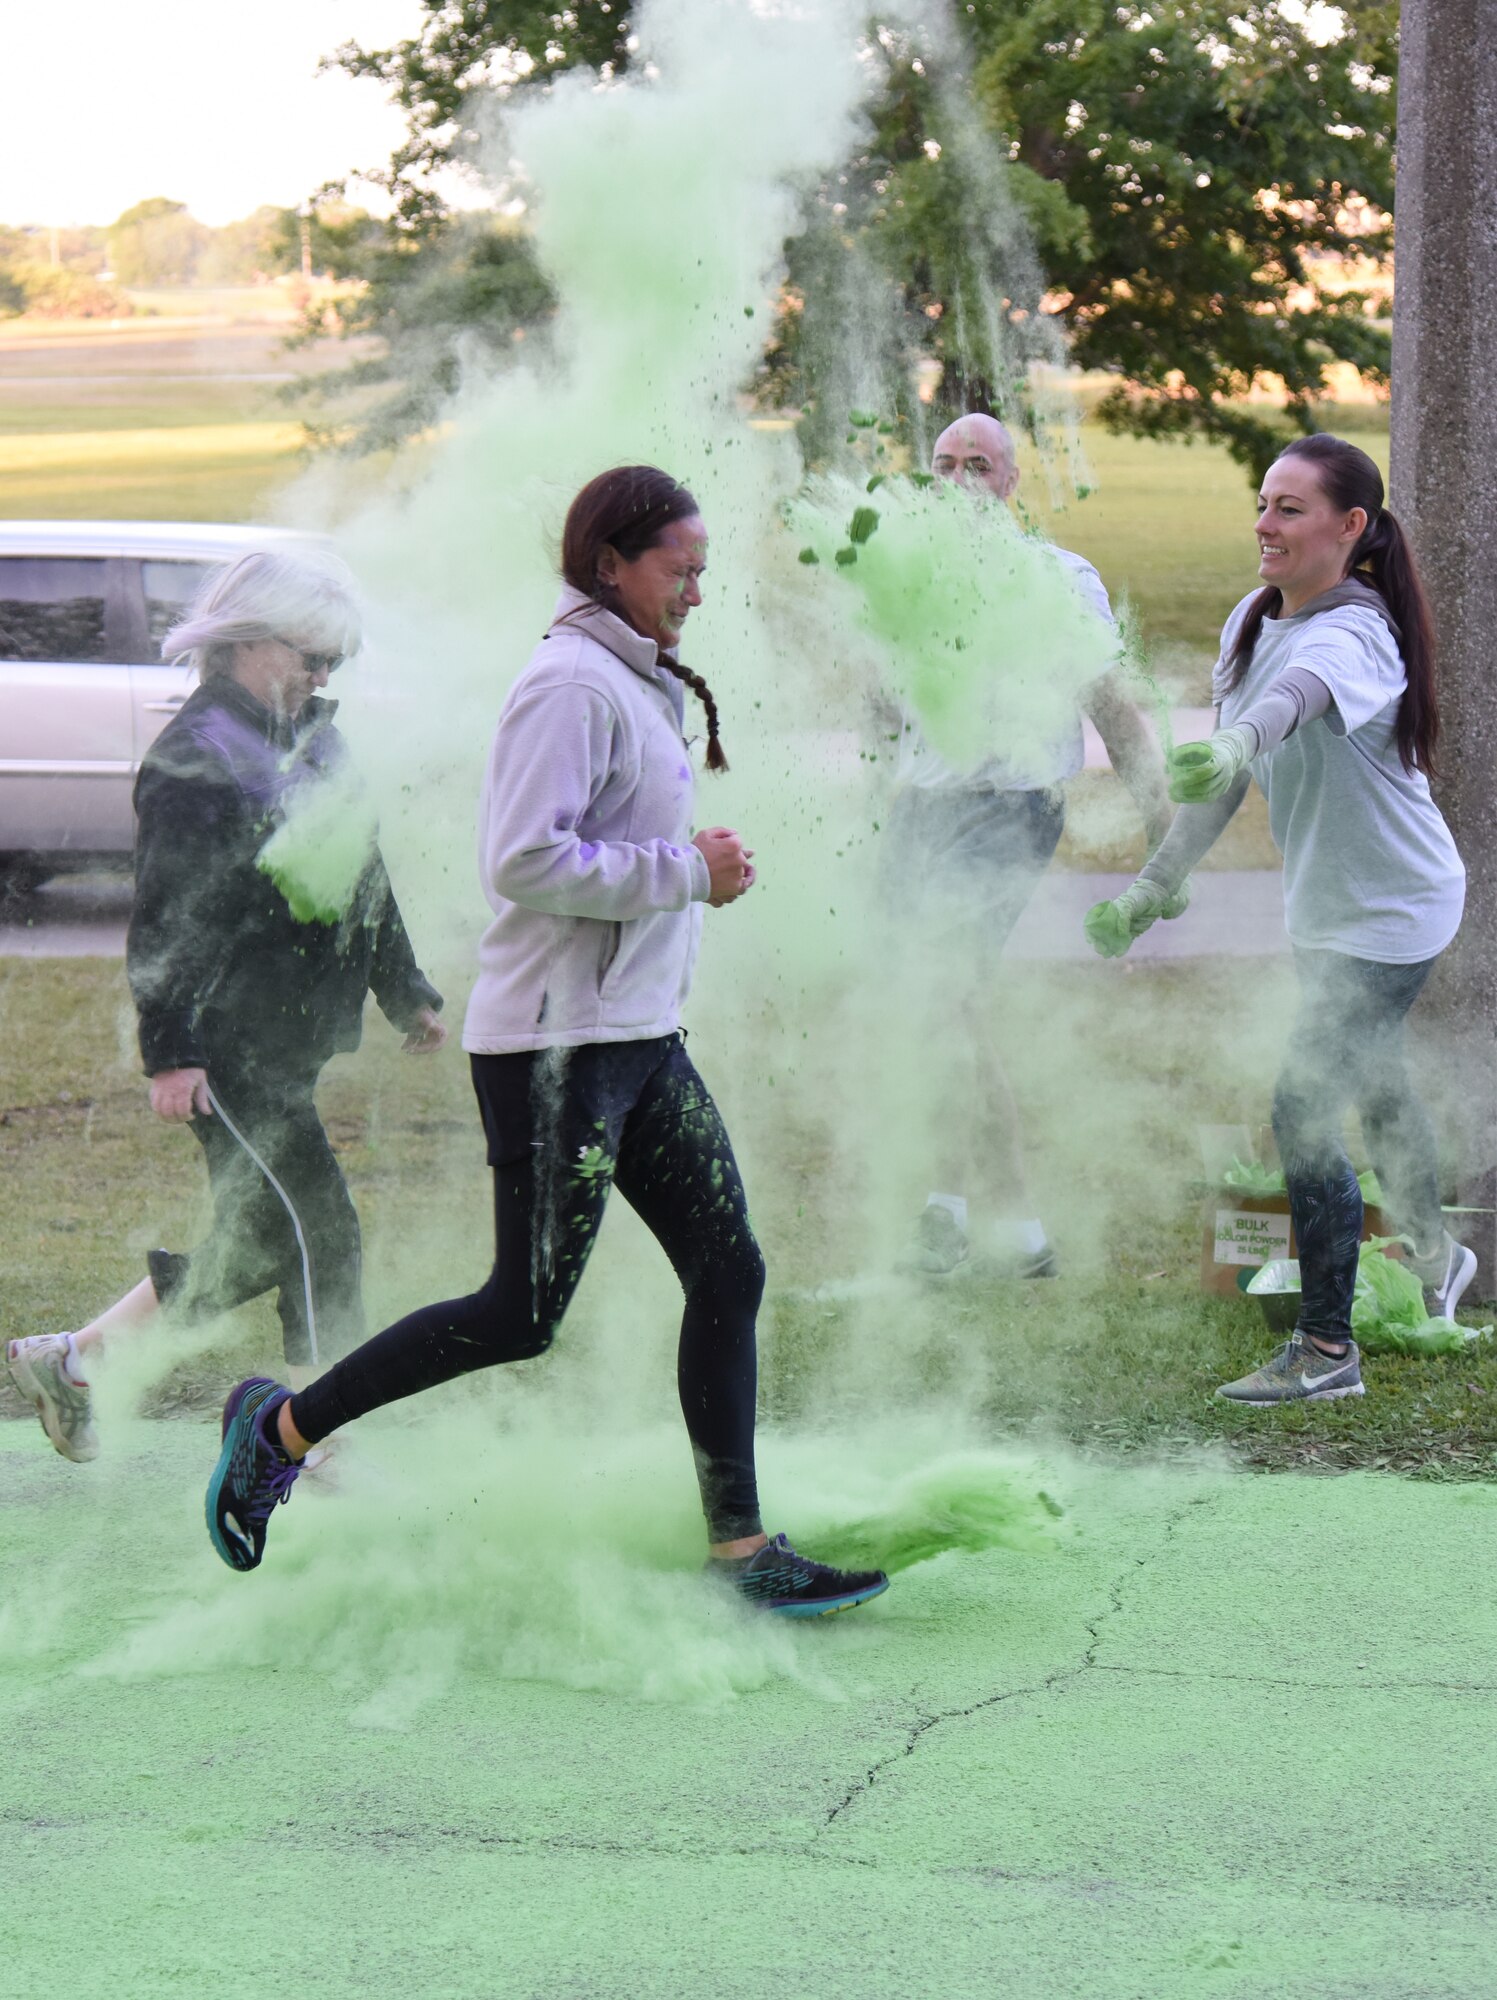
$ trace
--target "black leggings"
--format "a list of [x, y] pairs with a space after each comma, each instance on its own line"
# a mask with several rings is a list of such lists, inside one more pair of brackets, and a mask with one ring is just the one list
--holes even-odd
[[1437, 1147], [1430, 1121], [1408, 1078], [1403, 1051], [1404, 1020], [1436, 961], [1397, 965], [1357, 959], [1338, 952], [1294, 949], [1303, 994], [1273, 1104], [1273, 1128], [1284, 1170], [1300, 1265], [1302, 1293], [1299, 1328], [1334, 1343], [1350, 1340], [1364, 1201], [1341, 1135], [1344, 1107], [1356, 1103], [1366, 1144], [1390, 1213], [1422, 1254], [1432, 1251], [1442, 1239]]
[[191, 1128], [205, 1155], [215, 1205], [209, 1234], [189, 1255], [153, 1250], [146, 1260], [158, 1298], [178, 1319], [191, 1324], [216, 1317], [270, 1290], [277, 1290], [286, 1361], [293, 1364], [325, 1364], [364, 1338], [360, 1285], [361, 1245], [358, 1217], [314, 1104], [315, 1073], [278, 1074], [271, 1065], [210, 1056], [207, 1073], [216, 1109], [212, 1116], [194, 1116]]
[[494, 1173], [496, 1262], [487, 1282], [474, 1294], [420, 1309], [375, 1336], [292, 1400], [291, 1421], [310, 1443], [371, 1410], [471, 1371], [540, 1355], [549, 1347], [585, 1268], [612, 1184], [616, 1186], [665, 1249], [686, 1295], [678, 1352], [678, 1386], [712, 1540], [725, 1541], [760, 1532], [754, 1461], [756, 1374], [755, 1322], [766, 1275], [749, 1222], [743, 1187], [721, 1116], [676, 1035], [653, 1040], [470, 1058]]

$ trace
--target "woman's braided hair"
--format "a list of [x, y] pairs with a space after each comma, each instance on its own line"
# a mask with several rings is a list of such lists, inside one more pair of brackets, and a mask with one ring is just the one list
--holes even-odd
[[[688, 489], [666, 473], [647, 465], [618, 466], [595, 477], [577, 494], [568, 511], [563, 532], [561, 567], [564, 580], [575, 590], [614, 611], [616, 590], [599, 577], [598, 560], [605, 546], [629, 563], [659, 544], [665, 529], [700, 512], [698, 504]], [[727, 771], [729, 765], [720, 741], [718, 707], [705, 678], [661, 653], [660, 662], [694, 692], [703, 703], [707, 724], [706, 767], [715, 772]]]

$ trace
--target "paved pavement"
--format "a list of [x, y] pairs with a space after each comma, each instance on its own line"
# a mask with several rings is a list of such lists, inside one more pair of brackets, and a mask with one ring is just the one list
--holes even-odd
[[0, 957], [41, 958], [54, 957], [122, 956], [132, 892], [128, 876], [99, 876], [55, 878], [30, 895], [0, 902]]
[[[1155, 925], [1132, 949], [1130, 962], [1214, 956], [1255, 957], [1287, 950], [1282, 918], [1281, 877], [1271, 871], [1222, 871], [1195, 876], [1192, 904], [1183, 919]], [[58, 878], [25, 900], [13, 920], [0, 923], [0, 957], [117, 957], [123, 953], [130, 898], [128, 880]], [[1080, 924], [1089, 905], [1120, 892], [1131, 878], [1125, 875], [1081, 874], [1051, 870], [1009, 940], [1008, 956], [1026, 960], [1093, 960]]]
[[[410, 1993], [446, 2000], [883, 2000], [1473, 2000], [1492, 1991], [1497, 1951], [1497, 1809], [1489, 1752], [1497, 1726], [1497, 1623], [1489, 1577], [1497, 1492], [1361, 1475], [1332, 1479], [1006, 1461], [1016, 1487], [1041, 1482], [1067, 1510], [1053, 1550], [952, 1553], [903, 1572], [879, 1603], [839, 1620], [775, 1628], [718, 1604], [698, 1579], [680, 1437], [589, 1438], [585, 1418], [528, 1443], [457, 1403], [400, 1424], [362, 1426], [341, 1495], [298, 1491], [274, 1517], [263, 1570], [233, 1577], [208, 1552], [199, 1498], [218, 1440], [210, 1423], [111, 1421], [96, 1465], [66, 1466], [29, 1422], [0, 1424], [1, 1993], [127, 2000], [170, 1992], [252, 2000], [282, 1984], [315, 2000]], [[810, 1546], [865, 1442], [842, 1423], [836, 1443], [766, 1438], [765, 1480]]]
[[[1210, 957], [1261, 957], [1289, 950], [1283, 923], [1282, 878], [1276, 871], [1201, 871], [1192, 880], [1192, 901], [1181, 919], [1157, 923], [1136, 942], [1128, 955], [1129, 963]], [[1119, 894], [1134, 879], [1128, 875], [1071, 873], [1053, 868], [1046, 876], [1009, 939], [1006, 956], [1029, 960], [1072, 960], [1098, 963], [1081, 929], [1085, 912], [1093, 903]]]

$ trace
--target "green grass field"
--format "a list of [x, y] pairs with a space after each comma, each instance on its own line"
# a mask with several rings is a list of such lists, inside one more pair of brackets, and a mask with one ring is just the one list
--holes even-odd
[[[1017, 1067], [1043, 1212], [1053, 1217], [1066, 1275], [1045, 1284], [875, 1282], [891, 1254], [860, 1230], [858, 1200], [827, 1201], [823, 1179], [848, 1172], [828, 1120], [797, 1100], [769, 1119], [753, 1058], [730, 1057], [735, 1035], [696, 1009], [706, 1067], [739, 1141], [772, 1281], [763, 1330], [765, 1412], [789, 1424], [813, 1423], [829, 1403], [958, 1404], [987, 1428], [1114, 1454], [1214, 1445], [1257, 1467], [1387, 1467], [1436, 1478], [1489, 1477], [1497, 1470], [1497, 1342], [1482, 1342], [1457, 1360], [1369, 1360], [1366, 1398], [1263, 1415], [1213, 1403], [1209, 1392], [1271, 1349], [1255, 1303], [1204, 1298], [1198, 1286], [1202, 1214], [1196, 1124], [1262, 1116], [1263, 1078], [1292, 995], [1289, 968], [1269, 960], [1253, 970], [1253, 1021], [1243, 1021], [1236, 968], [1013, 967], [1002, 1027], [1006, 1047], [1049, 1053]], [[189, 1244], [201, 1219], [202, 1167], [191, 1137], [150, 1117], [137, 1067], [123, 969], [114, 961], [0, 961], [0, 1204], [10, 1221], [5, 1329], [11, 1335], [73, 1326], [138, 1280], [147, 1246]], [[364, 1050], [330, 1066], [321, 1101], [365, 1224], [367, 1292], [376, 1324], [434, 1296], [479, 1283], [488, 1264], [490, 1222], [481, 1147], [464, 1060], [454, 1047], [433, 1063], [402, 1059], [386, 1026], [372, 1012]], [[207, 1350], [144, 1374], [145, 1409], [211, 1408], [240, 1374], [276, 1363], [278, 1328], [265, 1301], [226, 1323]], [[604, 1242], [562, 1343], [586, 1355], [605, 1329], [621, 1251]], [[627, 1271], [658, 1287], [655, 1331], [667, 1352], [673, 1312], [668, 1278], [633, 1223], [621, 1215]]]

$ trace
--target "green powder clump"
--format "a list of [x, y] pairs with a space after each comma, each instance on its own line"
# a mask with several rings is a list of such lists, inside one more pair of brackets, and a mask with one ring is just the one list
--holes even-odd
[[853, 588], [859, 622], [880, 643], [888, 692], [912, 714], [931, 746], [959, 772], [1000, 754], [1020, 762], [1075, 731], [1077, 697], [1118, 657], [1118, 633], [1086, 604], [1047, 543], [1022, 531], [1007, 508], [922, 476], [889, 478], [879, 487], [880, 509], [866, 506], [860, 486], [839, 473], [814, 478], [786, 511], [786, 526], [828, 572], [812, 589]]
[[1063, 1509], [1046, 1491], [993, 1462], [991, 1455], [972, 1453], [949, 1457], [904, 1476], [891, 1492], [885, 1509], [854, 1522], [829, 1525], [818, 1539], [827, 1559], [843, 1567], [877, 1567], [893, 1574], [952, 1551], [974, 1553], [999, 1548], [1024, 1553], [1050, 1553], [1060, 1544]]
[[377, 824], [372, 805], [358, 781], [350, 772], [290, 791], [285, 819], [259, 850], [256, 866], [276, 884], [298, 922], [334, 925], [354, 915], [359, 886], [376, 852]]

